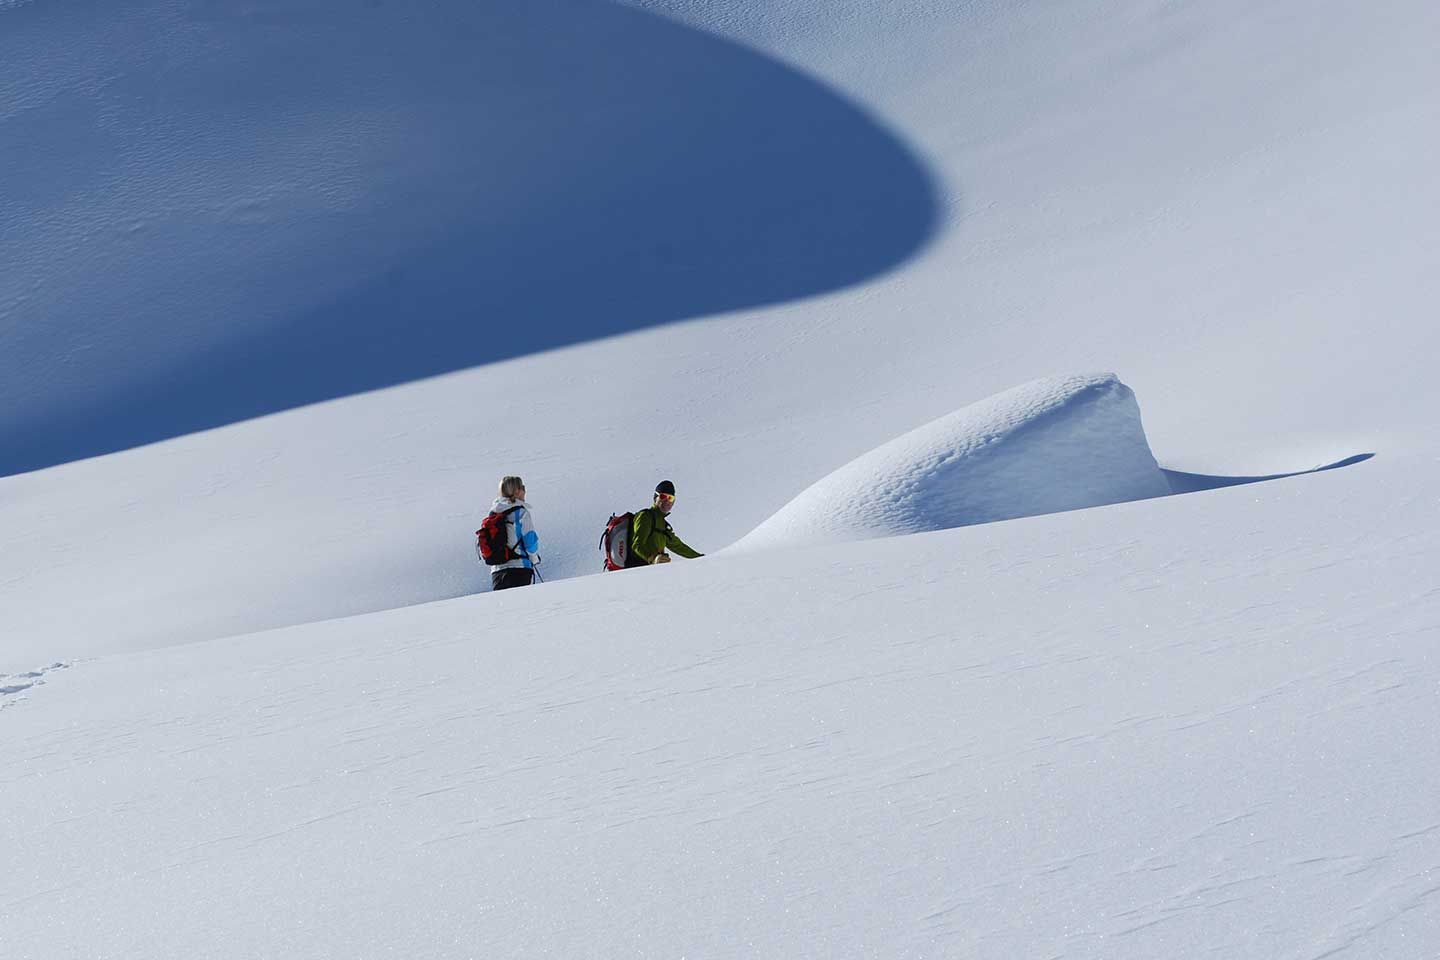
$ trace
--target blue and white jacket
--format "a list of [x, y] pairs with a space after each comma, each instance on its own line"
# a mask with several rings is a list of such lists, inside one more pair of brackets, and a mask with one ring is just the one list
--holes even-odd
[[496, 497], [490, 511], [497, 513], [519, 507], [505, 518], [507, 543], [512, 552], [520, 554], [520, 558], [490, 568], [491, 572], [509, 569], [533, 569], [541, 560], [538, 550], [538, 534], [534, 527], [531, 509], [526, 501]]

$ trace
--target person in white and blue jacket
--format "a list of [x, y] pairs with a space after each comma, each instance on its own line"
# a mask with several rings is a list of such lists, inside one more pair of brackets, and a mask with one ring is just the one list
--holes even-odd
[[541, 560], [538, 550], [538, 534], [535, 529], [530, 508], [525, 499], [526, 492], [523, 480], [517, 476], [506, 476], [500, 481], [499, 494], [491, 508], [493, 513], [507, 513], [505, 517], [507, 546], [515, 559], [490, 567], [493, 590], [530, 585], [535, 574], [535, 567]]

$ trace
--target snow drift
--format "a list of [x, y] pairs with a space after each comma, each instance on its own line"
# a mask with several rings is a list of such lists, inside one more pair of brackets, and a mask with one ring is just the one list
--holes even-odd
[[1171, 490], [1147, 443], [1134, 393], [1112, 374], [1038, 379], [971, 405], [918, 428], [858, 458], [814, 484], [735, 545], [741, 549], [847, 541], [921, 532], [1167, 495]]

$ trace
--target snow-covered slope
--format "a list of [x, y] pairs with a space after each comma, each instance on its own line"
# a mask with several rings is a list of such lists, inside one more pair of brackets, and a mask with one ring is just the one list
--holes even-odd
[[561, 0], [433, 0], [422, 5], [299, 0], [251, 0], [242, 4], [140, 0], [121, 5], [90, 1], [0, 10], [0, 173], [0, 474], [34, 469], [318, 401], [678, 320], [813, 295], [863, 281], [901, 262], [928, 238], [937, 214], [927, 171], [892, 134], [847, 99], [776, 60], [720, 38], [610, 3]]
[[1380, 506], [1369, 465], [1307, 478], [873, 542], [864, 551], [780, 550], [596, 577], [272, 633], [73, 664], [0, 713], [0, 773], [8, 868], [0, 873], [0, 939], [10, 960], [103, 955], [222, 960], [256, 957], [1045, 957], [1424, 958], [1439, 939], [1433, 695], [1440, 678], [1433, 587], [1413, 579], [1413, 563], [1440, 550], [1433, 524], [1396, 549], [1392, 531], [1364, 522]]
[[1148, 448], [1135, 397], [1113, 374], [1043, 379], [1011, 389], [920, 427], [856, 459], [813, 485], [736, 544], [735, 550], [833, 543], [922, 532], [1167, 495], [1172, 489]]
[[[484, 588], [469, 536], [503, 473], [529, 479], [553, 578], [595, 571], [598, 527], [611, 512], [645, 504], [657, 478], [678, 481], [680, 532], [709, 552], [739, 539], [821, 477], [916, 426], [1040, 375], [1115, 368], [1144, 401], [1147, 438], [1162, 466], [1203, 474], [1277, 474], [1374, 451], [1392, 497], [1407, 497], [1430, 464], [1431, 411], [1440, 405], [1430, 368], [1440, 346], [1429, 308], [1440, 296], [1429, 253], [1440, 246], [1431, 163], [1438, 139], [1432, 49], [1440, 7], [1404, 2], [1378, 17], [1347, 3], [1079, 4], [753, 3], [723, 21], [698, 19], [699, 3], [665, 9], [749, 45], [723, 44], [598, 2], [562, 5], [568, 16], [627, 26], [604, 34], [625, 53], [662, 37], [707, 64], [749, 64], [754, 73], [864, 107], [860, 129], [893, 131], [926, 166], [943, 232], [898, 271], [826, 297], [634, 330], [630, 307], [580, 290], [569, 337], [629, 330], [624, 336], [468, 370], [1, 482], [0, 603], [8, 636], [0, 668], [20, 672], [57, 658], [215, 636], [465, 594]], [[192, 245], [200, 265], [135, 264], [88, 191], [51, 195], [46, 216], [15, 217], [41, 200], [5, 190], [6, 258], [33, 257], [0, 283], [23, 283], [68, 247], [35, 234], [69, 223], [107, 256], [69, 261], [72, 275], [18, 294], [26, 324], [5, 334], [73, 342], [74, 354], [2, 350], [6, 389], [35, 380], [95, 412], [142, 397], [119, 381], [181, 382], [192, 374], [157, 372], [149, 360], [199, 342], [217, 363], [254, 355], [216, 343], [239, 328], [203, 310], [60, 310], [81, 289], [129, 305], [164, 301], [140, 293], [145, 277], [170, 284], [190, 302], [219, 302], [208, 272], [235, 261], [229, 220]], [[242, 18], [216, 68], [289, 48], [285, 30], [325, 34], [324, 4], [302, 7], [30, 5], [5, 11], [7, 105], [55, 87], [49, 76], [85, 71], [81, 59], [40, 57], [86, 35], [100, 63], [132, 60], [106, 33], [127, 10], [148, 10], [190, 37], [210, 18]], [[815, 176], [866, 210], [895, 201], [896, 177], [849, 178], [845, 152], [806, 154], [807, 126], [773, 206], [749, 204], [773, 182], [752, 172], [756, 138], [702, 139], [715, 165], [739, 165], [720, 220], [738, 250], [760, 250], [771, 229], [809, 229], [785, 197], [819, 217], [835, 205], [804, 187]], [[352, 278], [369, 270], [370, 252], [350, 261], [309, 234], [310, 207], [276, 198], [262, 230], [295, 273], [268, 271], [228, 303], [232, 318], [267, 316], [312, 289], [316, 257]], [[416, 254], [413, 309], [375, 311], [412, 350], [448, 352], [416, 324], [468, 309], [467, 281], [432, 283], [427, 263], [452, 263], [444, 246], [435, 259]], [[417, 138], [368, 160], [364, 197], [401, 203], [386, 185], [463, 162], [447, 138]], [[345, 330], [306, 373], [343, 378], [359, 352], [391, 353], [396, 338], [365, 326]], [[143, 153], [135, 174], [158, 186], [174, 175], [226, 189], [186, 152]], [[54, 120], [30, 136], [3, 136], [7, 182], [21, 182], [43, 129], [72, 129], [53, 111], [11, 113]], [[577, 287], [528, 253], [516, 271], [534, 281], [508, 305], [522, 315], [536, 290]], [[267, 88], [276, 100], [255, 116], [287, 116], [343, 83]], [[175, 102], [160, 54], [129, 71], [144, 102]], [[319, 73], [344, 77], [377, 68], [348, 62], [349, 42], [310, 47]], [[309, 340], [288, 326], [255, 342], [280, 370]], [[272, 397], [268, 376], [216, 376], [208, 360], [193, 369], [223, 400], [238, 381]], [[482, 67], [427, 63], [474, 50], [435, 42], [414, 80]], [[27, 426], [47, 444], [90, 429], [37, 416]], [[614, 59], [585, 40], [590, 56], [647, 81], [649, 56]], [[334, 16], [367, 43], [388, 15]], [[331, 147], [306, 173], [358, 156], [346, 142], [313, 134]], [[89, 394], [69, 378], [80, 369], [112, 371], [117, 380]], [[562, 94], [537, 61], [511, 85]], [[654, 257], [632, 257], [627, 290], [650, 285]], [[543, 40], [558, 8], [538, 3], [526, 37]], [[667, 169], [703, 205], [716, 182]], [[549, 159], [587, 178], [596, 160], [583, 151]], [[435, 207], [480, 217], [437, 180]], [[420, 114], [440, 124], [452, 115], [438, 80], [426, 88], [444, 103]], [[62, 331], [99, 317], [90, 342]], [[557, 228], [535, 242], [571, 245], [573, 232]], [[364, 229], [352, 243], [371, 251], [382, 238]], [[545, 339], [550, 321], [518, 324]], [[659, 128], [646, 141], [681, 148]], [[388, 87], [356, 82], [386, 103]], [[58, 313], [23, 307], [38, 295]], [[133, 365], [122, 345], [146, 345]], [[163, 413], [188, 417], [183, 397]], [[158, 316], [162, 336], [136, 323]], [[532, 190], [521, 206], [554, 199]], [[299, 382], [284, 375], [273, 397]]]
[[[1433, 721], [1440, 606], [1440, 445], [1436, 439], [1440, 210], [1440, 6], [1429, 2], [1066, 0], [551, 0], [433, 4], [77, 0], [0, 5], [0, 463], [0, 500], [0, 957], [515, 956], [1429, 957], [1440, 938]], [[864, 543], [723, 553], [828, 475], [925, 424], [1040, 376], [1117, 369], [1143, 404], [1146, 441], [1178, 495]], [[470, 534], [505, 473], [521, 473], [536, 507], [549, 583], [485, 597]], [[661, 476], [679, 484], [675, 524], [704, 560], [592, 578], [603, 518], [644, 504]], [[1353, 466], [1271, 482], [1205, 489], [1340, 461]]]

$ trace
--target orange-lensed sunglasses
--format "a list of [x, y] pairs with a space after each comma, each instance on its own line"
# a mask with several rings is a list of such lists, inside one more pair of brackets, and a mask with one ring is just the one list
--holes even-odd
[[656, 496], [660, 501], [673, 505], [675, 501], [675, 495], [671, 494], [657, 493]]

